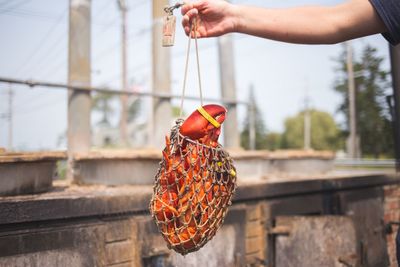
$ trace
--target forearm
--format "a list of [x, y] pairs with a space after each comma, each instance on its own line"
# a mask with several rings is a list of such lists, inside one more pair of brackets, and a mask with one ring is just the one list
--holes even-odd
[[355, 0], [337, 6], [327, 7], [314, 6], [286, 9], [271, 9], [243, 6], [233, 6], [236, 24], [234, 31], [285, 42], [309, 44], [326, 44], [337, 43], [346, 40], [381, 32], [385, 30], [383, 24], [371, 5], [367, 0]]

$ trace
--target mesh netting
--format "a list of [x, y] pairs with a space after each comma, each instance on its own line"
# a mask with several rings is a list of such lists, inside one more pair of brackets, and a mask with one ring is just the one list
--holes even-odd
[[172, 128], [170, 138], [166, 137], [166, 144], [160, 166], [155, 178], [154, 192], [150, 204], [150, 210], [159, 230], [167, 243], [168, 247], [183, 255], [198, 250], [214, 236], [223, 222], [227, 212], [227, 208], [231, 203], [231, 199], [236, 187], [236, 170], [228, 153], [219, 145], [215, 148], [203, 145], [196, 141], [191, 140], [181, 135], [178, 131], [183, 120], [178, 120], [176, 126]]

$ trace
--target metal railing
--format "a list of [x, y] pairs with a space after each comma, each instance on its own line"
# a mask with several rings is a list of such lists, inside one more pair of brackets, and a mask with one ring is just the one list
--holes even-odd
[[[25, 80], [9, 78], [4, 77], [0, 77], [0, 82], [25, 85], [32, 87], [39, 86], [43, 87], [47, 87], [55, 89], [64, 89], [84, 91], [104, 93], [114, 94], [119, 95], [130, 95], [137, 96], [150, 97], [170, 99], [180, 99], [182, 95], [172, 94], [168, 94], [152, 92], [133, 92], [121, 90], [116, 88], [108, 87], [100, 87], [84, 86], [72, 85], [60, 83], [56, 83], [34, 80]], [[229, 105], [235, 105], [239, 104], [249, 106], [249, 102], [231, 99], [203, 97], [203, 100], [208, 101], [213, 101], [218, 102]], [[197, 96], [185, 96], [185, 99], [192, 100], [198, 100], [201, 99]]]
[[335, 167], [344, 168], [387, 168], [394, 169], [396, 166], [396, 160], [394, 159], [359, 159], [345, 158], [343, 159], [335, 159], [334, 164]]

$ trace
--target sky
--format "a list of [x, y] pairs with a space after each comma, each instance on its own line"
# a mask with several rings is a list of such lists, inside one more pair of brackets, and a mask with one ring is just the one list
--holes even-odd
[[[239, 100], [248, 100], [250, 85], [254, 88], [258, 106], [265, 122], [268, 131], [283, 131], [285, 118], [292, 116], [304, 108], [304, 98], [309, 96], [311, 107], [331, 113], [340, 124], [345, 119], [335, 111], [341, 100], [339, 95], [332, 90], [336, 76], [334, 59], [343, 51], [343, 44], [331, 45], [305, 45], [289, 44], [238, 34], [233, 34], [236, 92]], [[53, 82], [67, 83], [68, 0], [0, 0], [0, 77], [31, 79]], [[13, 91], [12, 149], [28, 151], [65, 148], [65, 135], [67, 124], [67, 91], [61, 90], [11, 85], [0, 83], [0, 147], [7, 147], [9, 142], [9, 122], [7, 118], [9, 107], [9, 90]], [[121, 59], [120, 13], [115, 0], [92, 0], [92, 42], [91, 46], [92, 86], [100, 86], [120, 87]], [[128, 80], [141, 92], [151, 91], [151, 48], [151, 39], [152, 13], [150, 0], [126, 0], [128, 8]], [[204, 96], [220, 98], [220, 90], [217, 39], [199, 39], [201, 72]], [[183, 78], [185, 54], [187, 40], [180, 25], [181, 17], [179, 12], [174, 12], [177, 16], [177, 28], [175, 46], [167, 49], [171, 50], [172, 93], [180, 94]], [[234, 1], [234, 3], [274, 8], [281, 8], [316, 4], [321, 5], [333, 5], [343, 2], [338, 0], [290, 0], [284, 1], [260, 0]], [[359, 56], [361, 49], [368, 44], [376, 48], [380, 56], [384, 57], [383, 67], [389, 70], [388, 44], [380, 34], [352, 41], [355, 57]], [[187, 88], [187, 95], [198, 95], [194, 49], [192, 49]], [[149, 113], [148, 98], [142, 107], [140, 119], [145, 122]], [[185, 101], [184, 110], [188, 113], [199, 105], [198, 101]], [[240, 106], [238, 123], [241, 127], [246, 118], [245, 107]], [[118, 106], [112, 122], [115, 126], [118, 121]], [[92, 126], [100, 118], [95, 113], [92, 117]]]

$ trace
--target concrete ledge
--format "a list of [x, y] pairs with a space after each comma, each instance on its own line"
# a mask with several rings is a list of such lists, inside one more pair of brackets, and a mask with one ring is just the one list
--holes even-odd
[[275, 178], [275, 182], [266, 180], [262, 181], [254, 181], [245, 183], [241, 183], [235, 194], [234, 201], [256, 200], [259, 199], [283, 197], [295, 195], [299, 195], [313, 193], [320, 193], [356, 189], [360, 188], [373, 187], [400, 183], [400, 175], [398, 174], [373, 173], [363, 172], [347, 172], [347, 175], [341, 174], [330, 174], [318, 176], [298, 178], [294, 180], [291, 178]]
[[0, 196], [9, 195], [31, 194], [34, 193], [44, 192], [50, 189], [56, 165], [57, 160], [64, 159], [67, 155], [63, 152], [43, 152], [39, 153], [16, 153], [0, 154]]
[[95, 216], [104, 216], [112, 214], [117, 214], [141, 212], [148, 213], [148, 207], [153, 188], [149, 186], [123, 186], [119, 187], [95, 186], [80, 186], [74, 185], [68, 186], [61, 182], [55, 182], [54, 186], [50, 192], [32, 195], [7, 197], [0, 197], [0, 224], [5, 224], [51, 220]]
[[[84, 184], [95, 184], [118, 185], [126, 184], [149, 185], [153, 184], [155, 175], [157, 171], [161, 157], [161, 151], [148, 149], [144, 150], [94, 151], [84, 155], [74, 155], [74, 178], [77, 183]], [[316, 175], [325, 173], [333, 169], [333, 152], [323, 151], [314, 151], [290, 150], [270, 152], [268, 151], [250, 151], [234, 150], [236, 151], [228, 151], [234, 160], [238, 175], [238, 180], [246, 181], [247, 180], [261, 179], [268, 173], [296, 174], [301, 173], [306, 173], [309, 175]]]
[[59, 160], [68, 158], [67, 157], [67, 155], [65, 151], [48, 151], [46, 152], [37, 152], [5, 153], [0, 153], [0, 164], [5, 163], [27, 162], [48, 161]]
[[309, 159], [313, 158], [324, 159], [328, 160], [329, 159], [333, 159], [335, 155], [332, 151], [326, 151], [304, 150], [278, 150], [274, 151], [262, 150], [251, 151], [247, 150], [228, 150], [231, 156], [237, 159], [255, 159], [253, 158], [262, 159], [269, 159], [273, 160], [280, 159]]
[[[0, 197], [0, 224], [22, 223], [49, 220], [69, 219], [94, 216], [106, 216], [118, 214], [149, 214], [148, 207], [152, 192], [152, 186], [107, 186], [101, 185], [79, 186], [75, 185], [69, 186], [60, 182], [55, 182], [54, 188], [49, 192], [41, 194], [9, 197]], [[234, 205], [249, 200], [282, 198], [287, 196], [302, 195], [309, 193], [321, 193], [361, 188], [382, 186], [389, 184], [400, 183], [400, 175], [368, 174], [346, 177], [314, 178], [309, 180], [276, 182], [260, 181], [252, 183], [240, 183], [234, 197]]]

